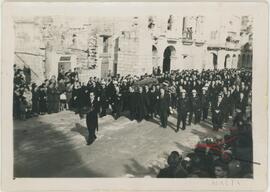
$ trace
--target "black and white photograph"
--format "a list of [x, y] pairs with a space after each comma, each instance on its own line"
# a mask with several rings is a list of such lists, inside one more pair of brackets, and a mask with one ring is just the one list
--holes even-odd
[[52, 13], [48, 14], [12, 15], [12, 48], [13, 69], [11, 78], [12, 122], [12, 128], [13, 164], [13, 179], [34, 178], [127, 178], [131, 180], [135, 178], [154, 179], [158, 182], [165, 178], [185, 180], [197, 178], [212, 179], [246, 179], [252, 181], [254, 177], [254, 170], [264, 162], [254, 156], [254, 140], [254, 131], [260, 131], [260, 127], [254, 127], [253, 97], [254, 93], [254, 66], [261, 64], [254, 61], [255, 27], [258, 23], [253, 14], [238, 12], [194, 12], [187, 14], [183, 11], [149, 12], [137, 11], [124, 15], [119, 8], [119, 14], [108, 15], [94, 14], [84, 15]]

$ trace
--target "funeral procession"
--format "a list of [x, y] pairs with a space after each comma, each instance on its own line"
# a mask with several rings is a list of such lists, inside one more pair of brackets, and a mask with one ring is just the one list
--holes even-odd
[[188, 16], [182, 15], [172, 15], [162, 16], [105, 17], [81, 17], [53, 16], [19, 17], [14, 20], [15, 49], [14, 53], [13, 100], [14, 168], [14, 177], [77, 177], [166, 178], [253, 178], [253, 166], [257, 166], [253, 159], [252, 120], [252, 44], [253, 19], [249, 16], [237, 15], [214, 17], [199, 15]]

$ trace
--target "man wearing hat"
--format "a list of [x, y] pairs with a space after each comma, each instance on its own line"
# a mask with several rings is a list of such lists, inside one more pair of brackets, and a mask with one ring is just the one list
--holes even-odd
[[189, 119], [189, 123], [190, 125], [193, 117], [193, 113], [195, 117], [195, 124], [199, 123], [200, 122], [201, 114], [201, 103], [200, 99], [197, 95], [197, 91], [193, 89], [192, 91], [192, 95], [190, 99], [190, 112]]
[[181, 99], [180, 97], [177, 101], [177, 128], [176, 132], [178, 132], [180, 127], [180, 123], [182, 122], [182, 128], [180, 129], [185, 130], [186, 126], [186, 123], [187, 113], [189, 110], [189, 102], [186, 96], [186, 92], [183, 88], [181, 91]]

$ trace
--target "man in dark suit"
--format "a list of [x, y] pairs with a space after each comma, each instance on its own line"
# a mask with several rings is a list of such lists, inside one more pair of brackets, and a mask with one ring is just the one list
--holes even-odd
[[123, 109], [121, 110], [125, 111], [128, 110], [129, 100], [128, 101], [128, 96], [129, 86], [126, 79], [125, 78], [120, 86], [120, 93], [122, 94], [123, 98]]
[[217, 101], [212, 107], [212, 112], [213, 110], [212, 118], [213, 128], [216, 132], [217, 131], [223, 127], [224, 113], [224, 104], [223, 99], [221, 94], [219, 94], [217, 100]]
[[98, 115], [97, 115], [99, 110], [99, 106], [97, 100], [96, 101], [94, 92], [90, 92], [89, 95], [89, 100], [88, 104], [89, 110], [86, 117], [86, 122], [89, 134], [87, 142], [87, 145], [89, 145], [93, 143], [97, 137], [96, 138], [95, 131], [98, 130]]
[[200, 99], [197, 95], [197, 91], [196, 90], [192, 90], [192, 95], [190, 99], [190, 110], [189, 123], [190, 125], [193, 117], [193, 113], [195, 117], [195, 124], [199, 123], [200, 122], [201, 114], [201, 103]]
[[160, 94], [158, 98], [158, 108], [161, 122], [161, 126], [164, 128], [168, 127], [167, 126], [167, 120], [168, 120], [170, 99], [168, 95], [167, 93], [166, 95], [164, 88], [161, 88], [160, 90]]
[[246, 114], [247, 101], [245, 97], [244, 98], [244, 93], [242, 92], [239, 93], [239, 97], [236, 101], [235, 106], [235, 112], [236, 112], [235, 116], [233, 120], [233, 125], [235, 126]]
[[189, 110], [189, 102], [187, 97], [186, 99], [186, 92], [183, 88], [183, 90], [181, 90], [181, 98], [178, 99], [177, 104], [177, 114], [178, 112], [177, 119], [177, 128], [176, 132], [178, 132], [180, 127], [180, 123], [182, 122], [182, 130], [185, 130], [186, 126], [187, 113]]
[[136, 97], [136, 101], [135, 105], [136, 103], [135, 109], [136, 107], [136, 117], [135, 117], [138, 122], [141, 122], [145, 117], [147, 113], [145, 112], [147, 112], [145, 104], [145, 100], [143, 99], [145, 99], [143, 95], [143, 89], [140, 85], [138, 88], [138, 92], [135, 92]]
[[247, 102], [246, 97], [245, 99], [244, 94], [245, 93], [241, 92], [240, 91], [239, 96], [236, 101], [235, 108], [241, 110], [241, 111], [243, 114], [244, 116], [246, 112]]
[[152, 119], [155, 115], [156, 118], [157, 112], [156, 108], [157, 102], [157, 96], [158, 96], [156, 91], [156, 87], [153, 85], [151, 90], [150, 93], [150, 116]]
[[119, 86], [118, 88], [116, 85], [115, 90], [116, 91], [112, 98], [112, 109], [113, 109], [112, 113], [114, 117], [115, 121], [116, 120], [119, 118], [122, 111], [123, 105], [123, 96], [120, 92]]
[[208, 88], [204, 87], [202, 89], [201, 101], [202, 107], [202, 114], [203, 118], [202, 119], [203, 121], [207, 119], [208, 115], [209, 103], [209, 96], [206, 91], [207, 89]]
[[143, 94], [144, 106], [145, 104], [146, 112], [145, 119], [149, 119], [151, 111], [151, 105], [150, 107], [151, 99], [151, 94], [149, 90], [149, 87], [147, 85], [143, 88], [145, 88]]
[[130, 114], [130, 119], [133, 121], [135, 119], [136, 115], [136, 99], [137, 99], [136, 95], [134, 91], [134, 88], [130, 86], [129, 88], [128, 97], [127, 95], [128, 99], [128, 107]]
[[99, 92], [99, 101], [101, 106], [101, 110], [100, 117], [103, 117], [107, 115], [108, 103], [108, 101], [106, 89], [106, 85], [105, 81], [101, 81], [101, 86]]

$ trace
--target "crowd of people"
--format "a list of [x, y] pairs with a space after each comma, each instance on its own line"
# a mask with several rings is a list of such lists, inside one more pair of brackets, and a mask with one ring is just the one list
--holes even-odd
[[195, 124], [207, 119], [211, 112], [213, 128], [217, 130], [223, 127], [223, 124], [233, 117], [233, 122], [234, 126], [243, 116], [251, 116], [251, 109], [247, 115], [247, 109], [251, 104], [251, 93], [252, 75], [250, 71], [234, 69], [210, 70], [204, 70], [200, 72], [196, 70], [188, 70], [178, 71], [171, 73], [164, 73], [160, 75], [154, 75], [130, 76], [132, 75], [111, 77], [106, 79], [101, 79], [94, 77], [90, 77], [87, 84], [80, 82], [77, 70], [65, 72], [61, 69], [57, 77], [52, 76], [51, 79], [47, 79], [39, 86], [34, 83], [30, 86], [30, 82], [26, 80], [23, 70], [14, 67], [14, 118], [24, 118], [47, 113], [55, 113], [67, 109], [73, 110], [81, 116], [85, 113], [89, 100], [89, 94], [93, 92], [95, 100], [98, 104], [97, 114], [98, 112], [100, 117], [106, 116], [109, 110], [116, 120], [126, 111], [128, 111], [130, 119], [139, 121], [159, 116], [162, 127], [166, 128], [168, 116], [173, 113], [177, 114], [177, 125], [176, 131], [179, 131], [181, 124], [181, 129], [185, 129], [186, 125], [190, 125], [193, 119]]
[[192, 151], [183, 156], [176, 151], [172, 151], [167, 160], [168, 166], [160, 170], [157, 176], [159, 178], [187, 178], [191, 177], [196, 178], [253, 178], [253, 165], [258, 163], [252, 161], [253, 157], [252, 138], [252, 127], [250, 118], [244, 118], [239, 121], [235, 127], [230, 129], [229, 133], [222, 137], [218, 136], [214, 137], [206, 137], [199, 142]]
[[[211, 115], [211, 119], [214, 131], [222, 129], [225, 123], [232, 119], [234, 126], [245, 117], [251, 118], [251, 90], [252, 76], [251, 71], [234, 69], [224, 69], [222, 70], [204, 70], [200, 72], [196, 70], [186, 70], [163, 74], [158, 76], [145, 74], [139, 77], [130, 75], [123, 77], [119, 76], [107, 79], [90, 78], [87, 84], [82, 84], [78, 81], [75, 81], [70, 105], [81, 117], [87, 113], [87, 124], [92, 125], [90, 129], [97, 129], [98, 125], [97, 114], [101, 117], [106, 116], [110, 108], [112, 114], [116, 120], [127, 111], [131, 120], [143, 121], [143, 119], [148, 120], [159, 117], [161, 127], [166, 128], [168, 123], [168, 115], [177, 115], [176, 133], [181, 129], [185, 130], [187, 125], [200, 123], [200, 121], [207, 121]], [[96, 137], [93, 130], [89, 131], [89, 140], [88, 144], [92, 144]], [[89, 106], [92, 106], [90, 111], [95, 111], [93, 116], [88, 116]], [[89, 101], [89, 96], [93, 99]]]
[[47, 114], [56, 113], [60, 111], [69, 109], [69, 102], [71, 98], [73, 90], [73, 86], [74, 82], [78, 80], [78, 73], [76, 68], [72, 73], [70, 69], [69, 71], [65, 72], [61, 69], [58, 75], [58, 79], [56, 76], [52, 76], [51, 79], [46, 79], [42, 84], [38, 85], [34, 82], [31, 82], [31, 76], [24, 68], [22, 69], [16, 65], [14, 65], [14, 77], [13, 100], [13, 115], [14, 119], [24, 120], [31, 117], [41, 115]]
[[[87, 144], [89, 145], [95, 141], [96, 137], [95, 133], [98, 128], [98, 119], [110, 114], [117, 120], [120, 116], [124, 115], [133, 120], [140, 122], [143, 120], [159, 119], [161, 128], [166, 128], [168, 124], [168, 116], [173, 115], [177, 120], [175, 127], [176, 132], [183, 130], [192, 123], [196, 124], [205, 121], [212, 122], [213, 130], [217, 131], [223, 128], [225, 123], [231, 120], [232, 126], [237, 128], [225, 137], [238, 137], [237, 141], [226, 143], [228, 138], [218, 139], [206, 139], [204, 145], [200, 144], [194, 149], [194, 153], [192, 153], [183, 158], [175, 151], [169, 156], [168, 161], [169, 167], [161, 171], [158, 177], [183, 177], [194, 176], [203, 177], [206, 175], [212, 177], [218, 177], [217, 170], [222, 170], [224, 175], [229, 175], [228, 166], [230, 166], [230, 162], [239, 162], [238, 154], [242, 154], [238, 147], [242, 145], [249, 146], [248, 151], [250, 152], [252, 143], [251, 138], [251, 98], [252, 74], [251, 70], [239, 69], [203, 70], [200, 72], [197, 70], [190, 70], [174, 71], [170, 73], [161, 73], [160, 69], [153, 70], [153, 74], [147, 74], [139, 76], [133, 75], [121, 76], [119, 75], [102, 79], [95, 77], [90, 77], [87, 83], [80, 82], [77, 69], [72, 70], [65, 72], [62, 68], [58, 75], [45, 80], [41, 85], [31, 84], [27, 79], [24, 71], [14, 65], [14, 118], [24, 120], [29, 117], [46, 114], [56, 113], [62, 110], [72, 110], [82, 118], [86, 117], [86, 122], [89, 133]], [[224, 164], [223, 153], [230, 154], [231, 161]], [[243, 170], [251, 170], [250, 166], [245, 167], [247, 164], [240, 163]], [[222, 145], [217, 144], [221, 141], [223, 141]], [[243, 139], [243, 135], [248, 136]]]

